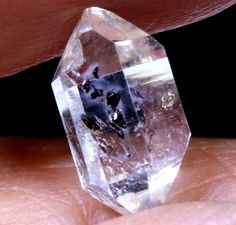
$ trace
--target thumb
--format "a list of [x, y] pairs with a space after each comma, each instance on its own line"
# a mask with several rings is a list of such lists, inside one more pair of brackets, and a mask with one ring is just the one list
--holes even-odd
[[99, 225], [133, 225], [131, 224], [140, 225], [191, 225], [200, 225], [204, 224], [219, 225], [232, 225], [236, 224], [236, 216], [235, 212], [236, 208], [236, 204], [230, 203], [223, 203], [195, 202], [191, 202], [193, 203], [188, 203], [168, 205], [163, 206], [152, 209], [135, 215], [117, 218], [101, 224]]

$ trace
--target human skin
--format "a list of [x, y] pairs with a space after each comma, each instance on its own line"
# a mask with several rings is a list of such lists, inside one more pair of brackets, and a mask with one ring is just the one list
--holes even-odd
[[[167, 200], [167, 204], [131, 216], [122, 216], [95, 200], [81, 189], [67, 143], [65, 138], [41, 138], [0, 137], [0, 225], [91, 225], [95, 224], [122, 225], [134, 224], [141, 225], [169, 225], [236, 224], [236, 140], [224, 139], [199, 139], [193, 138], [179, 174]], [[151, 33], [169, 29], [187, 24], [209, 16], [221, 11], [236, 2], [224, 0], [213, 1], [199, 0], [154, 1], [149, 0], [138, 3], [133, 1], [102, 1], [98, 4], [94, 1], [57, 0], [49, 1], [20, 1], [10, 0], [6, 1], [0, 0], [1, 5], [0, 10], [1, 15], [0, 26], [1, 34], [0, 39], [0, 76], [6, 76], [53, 57], [61, 53], [70, 34], [83, 8], [93, 5], [104, 7], [115, 12]], [[147, 7], [152, 4], [156, 7]]]
[[117, 1], [75, 0], [53, 0], [49, 1], [41, 0], [36, 1], [32, 0], [17, 1], [15, 0], [0, 0], [0, 13], [1, 17], [0, 22], [0, 76], [6, 76], [27, 68], [33, 65], [49, 59], [61, 54], [70, 35], [84, 8], [91, 6], [97, 6], [105, 8], [114, 12], [132, 22], [146, 31], [152, 33], [160, 32], [161, 31], [171, 29], [191, 23], [213, 15], [234, 4], [236, 0], [174, 0], [170, 1], [162, 0], [150, 0], [140, 1], [122, 0]]
[[167, 200], [167, 204], [131, 216], [121, 216], [91, 197], [81, 189], [78, 178], [67, 143], [66, 138], [46, 138], [42, 139], [2, 137], [0, 141], [0, 225], [93, 225], [101, 222], [104, 225], [140, 225], [196, 225], [209, 224], [213, 225], [236, 224], [236, 140], [216, 139], [207, 139], [193, 138], [174, 185]]

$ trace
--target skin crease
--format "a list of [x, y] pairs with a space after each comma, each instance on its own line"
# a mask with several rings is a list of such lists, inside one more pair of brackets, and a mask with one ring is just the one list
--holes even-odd
[[163, 31], [188, 24], [197, 21], [215, 14], [236, 3], [236, 0], [175, 0], [171, 1], [161, 0], [152, 0], [138, 1], [124, 0], [115, 1], [77, 0], [53, 0], [49, 1], [41, 0], [36, 1], [30, 0], [19, 1], [11, 0], [0, 0], [0, 13], [1, 17], [0, 24], [0, 47], [1, 51], [0, 58], [0, 77], [9, 75], [51, 58], [62, 53], [68, 39], [84, 8], [91, 6], [97, 6], [105, 8], [114, 12], [132, 22], [146, 31], [152, 33]]
[[[65, 138], [42, 138], [0, 137], [0, 225], [91, 225], [96, 224], [123, 225], [134, 224], [197, 225], [208, 224], [213, 225], [236, 224], [236, 144], [236, 140], [224, 139], [207, 139], [193, 138], [175, 183], [167, 200], [167, 204], [130, 216], [121, 216], [107, 207], [95, 200], [81, 189], [71, 156]], [[212, 15], [235, 3], [236, 1], [222, 0], [213, 1], [199, 0], [154, 1], [150, 0], [138, 3], [133, 1], [103, 1], [98, 4], [94, 1], [62, 0], [44, 1], [29, 1], [0, 0], [1, 4], [0, 11], [1, 15], [0, 26], [1, 33], [0, 42], [0, 76], [3, 77], [60, 54], [83, 8], [94, 5], [103, 7], [115, 12], [149, 32], [153, 33], [184, 25]], [[155, 7], [146, 7], [154, 3]]]
[[118, 217], [117, 219], [102, 223], [111, 225], [116, 224], [138, 224], [142, 225], [161, 224], [171, 224], [175, 225], [182, 224], [221, 224], [236, 224], [236, 150], [235, 152], [236, 140], [214, 139], [205, 139], [193, 138], [176, 180], [175, 184], [170, 193], [165, 205], [130, 216], [121, 217], [116, 213], [107, 207], [95, 200], [80, 188], [79, 182], [70, 153], [67, 142], [65, 138], [47, 138], [42, 139], [3, 137], [0, 140], [0, 200], [0, 225], [29, 225], [33, 224], [38, 225], [44, 224], [49, 225], [92, 225], [104, 221]]

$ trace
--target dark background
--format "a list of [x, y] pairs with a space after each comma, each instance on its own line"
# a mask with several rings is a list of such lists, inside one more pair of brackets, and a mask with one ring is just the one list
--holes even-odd
[[[220, 137], [236, 137], [236, 109], [235, 105], [236, 89], [234, 79], [236, 72], [236, 37], [235, 33], [236, 9], [236, 5], [213, 17], [200, 22], [170, 31], [164, 32], [154, 36], [165, 46], [174, 74], [182, 101], [190, 126], [192, 132], [194, 136]], [[55, 103], [50, 84], [57, 66], [59, 59], [57, 58], [22, 72], [14, 76], [6, 78], [0, 80], [0, 135], [19, 135], [36, 136], [63, 135], [64, 133], [60, 118]]]

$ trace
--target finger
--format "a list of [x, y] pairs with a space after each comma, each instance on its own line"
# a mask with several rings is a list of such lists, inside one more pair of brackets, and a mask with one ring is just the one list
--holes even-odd
[[44, 224], [77, 225], [95, 224], [101, 221], [116, 217], [117, 213], [95, 200], [80, 188], [79, 182], [71, 156], [65, 139], [58, 138], [41, 140], [21, 138], [0, 138], [0, 196], [0, 224], [9, 225], [40, 225]]
[[[67, 224], [71, 225], [78, 224], [94, 224], [98, 222], [107, 220], [118, 216], [119, 215], [91, 197], [80, 188], [78, 179], [65, 138], [32, 139], [28, 138], [1, 138], [0, 140], [0, 202], [0, 224], [8, 225], [29, 224]], [[234, 178], [230, 181], [227, 177], [220, 179], [218, 183], [208, 184], [209, 177], [216, 180], [218, 175], [212, 171], [221, 171], [223, 177], [225, 172], [225, 166], [227, 166], [231, 172], [235, 171], [236, 159], [236, 151], [233, 151], [236, 141], [230, 140], [218, 140], [193, 139], [189, 150], [177, 180], [177, 185], [170, 193], [171, 199], [168, 201], [177, 202], [197, 200], [215, 200], [234, 201], [236, 189], [231, 184]], [[216, 163], [214, 159], [205, 160], [206, 156], [212, 152], [219, 152], [215, 155], [221, 163]], [[195, 188], [191, 185], [195, 182], [201, 184], [200, 188]], [[204, 177], [205, 172], [212, 172]], [[220, 193], [221, 198], [219, 199], [216, 193]], [[196, 167], [198, 177], [194, 172]], [[216, 194], [212, 195], [206, 194], [212, 192]], [[203, 149], [208, 154], [202, 153]], [[218, 188], [219, 192], [215, 192]]]
[[236, 140], [224, 139], [192, 139], [190, 149], [187, 153], [184, 160], [178, 176], [168, 198], [168, 202], [173, 203], [191, 201], [232, 201], [236, 202]]
[[0, 47], [1, 51], [0, 58], [0, 77], [15, 73], [30, 66], [51, 58], [61, 53], [83, 9], [92, 5], [106, 8], [113, 11], [149, 32], [153, 33], [188, 24], [207, 17], [217, 13], [228, 7], [236, 2], [236, 0], [181, 0], [171, 1], [161, 0], [157, 1], [151, 0], [137, 2], [124, 0], [120, 1], [85, 1], [69, 0], [37, 1], [27, 0], [23, 1], [7, 0], [0, 0], [1, 5], [0, 10], [1, 19], [0, 24]]
[[189, 203], [167, 205], [163, 206], [154, 208], [135, 215], [122, 217], [106, 222], [99, 224], [102, 225], [133, 225], [131, 224], [140, 225], [191, 225], [201, 225], [205, 224], [220, 225], [234, 225], [236, 222], [236, 216], [235, 212], [236, 208], [236, 204], [230, 203], [221, 203], [199, 202]]

